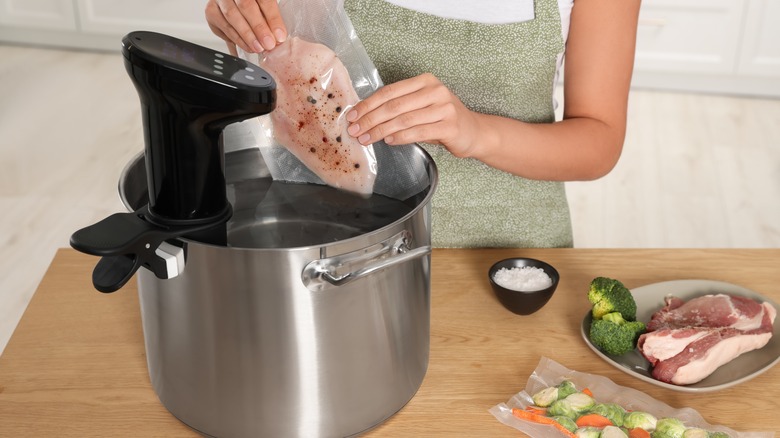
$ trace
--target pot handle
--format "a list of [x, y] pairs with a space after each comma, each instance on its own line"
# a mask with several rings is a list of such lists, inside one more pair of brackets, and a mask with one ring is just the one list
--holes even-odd
[[409, 250], [409, 245], [411, 238], [411, 233], [404, 231], [383, 242], [364, 249], [341, 255], [313, 261], [306, 265], [301, 275], [304, 286], [313, 291], [320, 291], [330, 286], [341, 286], [372, 274], [383, 269], [431, 254], [431, 245], [424, 246]]

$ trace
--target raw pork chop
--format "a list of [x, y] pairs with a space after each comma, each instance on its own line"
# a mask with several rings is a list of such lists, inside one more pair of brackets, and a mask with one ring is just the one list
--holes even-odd
[[703, 327], [731, 327], [743, 330], [755, 329], [761, 325], [764, 307], [772, 308], [767, 304], [763, 305], [746, 297], [719, 294], [702, 296], [685, 302], [678, 297], [666, 297], [666, 306], [654, 314], [647, 326], [648, 332], [664, 328]]
[[653, 366], [652, 376], [661, 381], [682, 385], [695, 383], [707, 377], [718, 368], [744, 353], [765, 346], [772, 336], [776, 310], [769, 302], [761, 304], [744, 297], [720, 294], [698, 297], [687, 302], [675, 297], [668, 297], [666, 306], [654, 314], [648, 326], [648, 332], [639, 337], [638, 346], [643, 355]]
[[276, 140], [290, 151], [328, 185], [365, 195], [372, 194], [376, 173], [376, 161], [372, 146], [364, 146], [346, 132], [348, 124], [344, 115], [347, 110], [359, 100], [346, 69], [334, 52], [324, 45], [310, 42], [294, 37], [267, 54], [260, 65], [274, 77], [277, 84], [277, 107], [271, 114]]

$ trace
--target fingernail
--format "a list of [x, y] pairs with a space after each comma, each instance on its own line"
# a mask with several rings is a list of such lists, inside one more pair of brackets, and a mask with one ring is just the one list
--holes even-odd
[[353, 124], [348, 127], [348, 133], [353, 136], [357, 134], [358, 133], [360, 129], [359, 125], [355, 124]]
[[258, 53], [260, 53], [264, 51], [263, 47], [262, 46], [259, 42], [260, 41], [255, 40], [252, 45], [254, 50]]
[[276, 29], [274, 32], [275, 35], [278, 42], [281, 43], [285, 41], [287, 36], [285, 32], [281, 29]]
[[388, 136], [384, 139], [385, 143], [390, 144], [393, 142], [393, 136]]
[[364, 134], [359, 137], [358, 138], [359, 143], [364, 144], [368, 143], [370, 139], [370, 135], [366, 133], [367, 134]]
[[264, 37], [263, 38], [263, 47], [267, 50], [272, 50], [275, 46], [276, 45], [276, 41], [270, 36], [266, 36]]
[[353, 121], [357, 119], [357, 113], [354, 109], [347, 114], [347, 121]]

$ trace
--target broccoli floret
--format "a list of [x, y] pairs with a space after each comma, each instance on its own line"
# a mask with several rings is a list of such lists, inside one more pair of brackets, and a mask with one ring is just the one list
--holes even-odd
[[591, 282], [588, 294], [588, 299], [592, 305], [592, 315], [594, 319], [600, 319], [606, 314], [614, 312], [618, 312], [628, 321], [635, 321], [637, 308], [636, 303], [630, 291], [620, 281], [604, 277], [597, 277]]
[[645, 324], [639, 321], [625, 321], [619, 312], [613, 312], [605, 315], [601, 320], [593, 320], [590, 329], [590, 339], [593, 344], [608, 354], [613, 355], [621, 355], [629, 352], [635, 349], [638, 337], [645, 331]]

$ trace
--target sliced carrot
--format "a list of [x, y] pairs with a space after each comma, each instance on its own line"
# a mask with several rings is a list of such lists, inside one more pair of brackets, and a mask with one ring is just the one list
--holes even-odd
[[561, 432], [568, 438], [575, 438], [577, 436], [552, 418], [532, 412], [517, 408], [513, 408], [512, 411], [513, 415], [518, 418], [524, 420], [541, 424], [551, 425]]
[[585, 388], [580, 391], [587, 395], [591, 397], [593, 397], [593, 395], [592, 391], [588, 388]]
[[594, 427], [601, 428], [614, 425], [611, 420], [604, 416], [599, 414], [592, 413], [590, 414], [586, 414], [579, 417], [574, 421], [578, 427]]
[[639, 428], [633, 428], [629, 430], [629, 438], [651, 438], [651, 434], [647, 431], [645, 429]]
[[512, 414], [518, 418], [538, 423], [544, 424], [548, 424], [557, 423], [553, 418], [517, 408], [512, 408]]
[[541, 415], [546, 415], [546, 410], [543, 408], [538, 407], [530, 405], [525, 408], [526, 411]]

